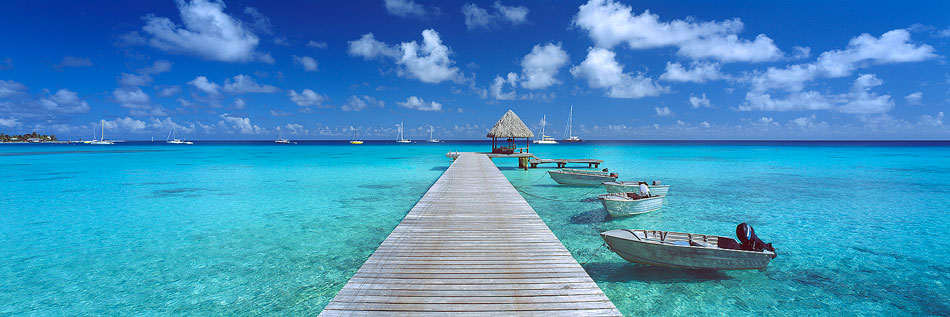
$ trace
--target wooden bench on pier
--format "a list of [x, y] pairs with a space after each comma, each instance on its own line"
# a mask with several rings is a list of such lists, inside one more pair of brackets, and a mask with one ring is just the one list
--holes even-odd
[[528, 160], [532, 168], [537, 168], [539, 164], [555, 163], [558, 168], [563, 168], [569, 163], [588, 164], [588, 167], [592, 167], [595, 168], [599, 167], [599, 164], [603, 163], [603, 160], [591, 159], [545, 159], [536, 158]]

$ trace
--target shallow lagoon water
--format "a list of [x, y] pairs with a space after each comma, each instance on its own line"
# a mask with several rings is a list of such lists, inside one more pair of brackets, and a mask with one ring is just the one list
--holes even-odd
[[[284, 146], [267, 143], [200, 143], [193, 146], [131, 143], [107, 147], [83, 145], [0, 145], [0, 193], [0, 263], [0, 314], [257, 314], [296, 314], [321, 310], [452, 161], [443, 156], [449, 150], [478, 151], [488, 147], [482, 143], [386, 144], [305, 143]], [[738, 313], [793, 315], [835, 312], [893, 315], [950, 313], [950, 242], [942, 237], [950, 232], [950, 143], [647, 142], [643, 143], [589, 143], [533, 146], [532, 151], [545, 158], [599, 158], [623, 180], [661, 180], [672, 187], [666, 206], [655, 213], [611, 220], [594, 197], [597, 189], [558, 186], [544, 174], [549, 169], [517, 170], [515, 159], [495, 162], [623, 313], [628, 315]], [[766, 271], [708, 271], [667, 269], [628, 263], [603, 247], [597, 232], [620, 228], [641, 228], [732, 235], [738, 222], [749, 222], [764, 240], [774, 243], [780, 254]]]

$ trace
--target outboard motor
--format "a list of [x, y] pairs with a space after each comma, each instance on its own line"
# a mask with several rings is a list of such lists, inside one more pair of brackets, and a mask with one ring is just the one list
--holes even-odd
[[757, 237], [752, 227], [745, 223], [742, 223], [737, 226], [736, 231], [737, 238], [741, 242], [740, 247], [742, 250], [762, 252], [764, 250], [766, 250], [774, 252], [775, 250], [770, 243], [767, 244]]

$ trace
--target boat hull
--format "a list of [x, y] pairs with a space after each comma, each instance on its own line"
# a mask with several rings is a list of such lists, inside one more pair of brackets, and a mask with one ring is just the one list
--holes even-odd
[[[635, 192], [640, 194], [639, 190], [639, 186], [637, 182], [605, 182], [604, 185], [608, 193], [612, 193]], [[666, 196], [668, 193], [670, 185], [647, 185], [652, 195], [661, 196]]]
[[586, 186], [597, 186], [608, 181], [615, 181], [617, 177], [612, 177], [608, 175], [569, 173], [558, 171], [549, 171], [548, 173], [553, 180], [559, 184], [565, 185]]
[[598, 196], [604, 207], [612, 217], [621, 217], [647, 213], [658, 210], [663, 206], [664, 196], [659, 196], [637, 199], [631, 199], [612, 194], [604, 194]]
[[[718, 248], [717, 243], [719, 237], [715, 236], [645, 230], [621, 230], [604, 231], [601, 235], [610, 250], [629, 262], [651, 265], [682, 268], [726, 270], [757, 269], [765, 269], [775, 256], [775, 252], [767, 251], [761, 252]], [[687, 246], [671, 244], [677, 241], [691, 241], [706, 244], [710, 246]]]
[[533, 144], [558, 144], [558, 142], [557, 141], [549, 140], [537, 140], [533, 142], [535, 143]]

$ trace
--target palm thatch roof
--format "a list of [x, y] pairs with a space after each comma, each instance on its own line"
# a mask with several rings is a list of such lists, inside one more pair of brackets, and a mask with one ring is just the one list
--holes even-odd
[[530, 138], [535, 136], [532, 132], [513, 111], [509, 109], [499, 120], [488, 133], [486, 137], [497, 138]]

